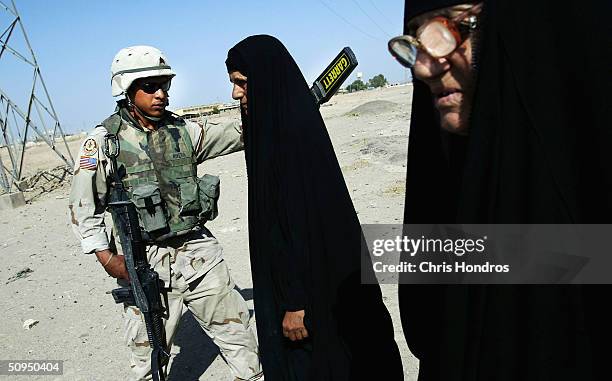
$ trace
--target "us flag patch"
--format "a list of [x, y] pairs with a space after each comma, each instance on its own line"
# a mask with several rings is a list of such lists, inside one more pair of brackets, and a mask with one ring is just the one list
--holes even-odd
[[96, 170], [97, 168], [97, 159], [94, 157], [85, 156], [81, 156], [80, 159], [80, 168], [90, 170]]

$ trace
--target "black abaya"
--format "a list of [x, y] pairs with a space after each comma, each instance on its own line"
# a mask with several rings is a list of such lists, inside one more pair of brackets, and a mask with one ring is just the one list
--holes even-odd
[[[238, 70], [247, 77], [248, 115], [243, 113], [246, 164], [248, 176], [249, 238], [259, 345], [265, 377], [267, 381], [292, 380], [335, 381], [369, 379], [402, 380], [403, 376], [400, 356], [394, 339], [390, 317], [383, 303], [378, 286], [361, 286], [359, 274], [362, 232], [325, 126], [308, 86], [294, 60], [282, 44], [271, 36], [260, 35], [246, 38], [229, 51], [226, 63], [229, 72]], [[283, 337], [281, 325], [285, 311], [305, 310], [307, 328], [311, 337], [301, 342], [291, 342]]]
[[[485, 0], [478, 54], [477, 80], [468, 138], [449, 137], [438, 128], [428, 87], [415, 80], [409, 149], [405, 215], [405, 223], [606, 223], [612, 221], [612, 167], [612, 131], [605, 104], [609, 87], [609, 32], [605, 30], [611, 4], [603, 2], [566, 3]], [[560, 285], [540, 286], [480, 285], [430, 286], [400, 285], [400, 304], [403, 326], [409, 346], [420, 360], [419, 380], [599, 380], [609, 348], [611, 330], [599, 311], [612, 291], [609, 286], [576, 286]], [[456, 189], [455, 197], [441, 194], [440, 189]]]

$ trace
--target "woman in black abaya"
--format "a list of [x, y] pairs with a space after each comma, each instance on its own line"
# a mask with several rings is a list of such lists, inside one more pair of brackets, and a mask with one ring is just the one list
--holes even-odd
[[[612, 130], [605, 104], [609, 87], [609, 32], [605, 30], [611, 4], [603, 2], [562, 3], [549, 1], [494, 0], [484, 2], [473, 51], [473, 87], [470, 94], [471, 109], [459, 134], [442, 130], [447, 119], [439, 99], [447, 94], [436, 94], [436, 81], [442, 77], [420, 79], [416, 69], [408, 157], [405, 215], [405, 223], [609, 223], [612, 219]], [[612, 291], [609, 286], [548, 285], [471, 285], [435, 286], [400, 285], [400, 306], [404, 330], [410, 348], [420, 360], [420, 380], [600, 380], [609, 349], [611, 331], [600, 310]], [[464, 3], [450, 0], [406, 0], [405, 34], [413, 33], [409, 23], [424, 13]]]
[[233, 97], [241, 102], [248, 179], [249, 237], [257, 325], [261, 359], [267, 381], [288, 380], [339, 381], [381, 376], [370, 379], [403, 380], [402, 367], [389, 315], [383, 303], [378, 286], [361, 286], [359, 274], [362, 235], [359, 223], [323, 121], [307, 84], [292, 57], [278, 40], [270, 36], [259, 35], [246, 38], [229, 51], [226, 63], [234, 88]]

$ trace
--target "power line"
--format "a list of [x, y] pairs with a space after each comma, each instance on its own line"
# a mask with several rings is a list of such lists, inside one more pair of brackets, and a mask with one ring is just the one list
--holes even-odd
[[329, 10], [351, 27], [356, 30], [368, 37], [378, 41], [381, 41], [381, 39], [370, 34], [358, 27], [353, 24], [341, 15], [338, 13], [332, 8], [326, 4], [323, 0], [319, 0], [319, 2], [323, 5]]
[[370, 3], [378, 12], [389, 24], [393, 24], [393, 23], [379, 8], [375, 5], [374, 1], [370, 0], [369, 1]]
[[352, 0], [353, 2], [369, 20], [373, 23], [386, 35], [390, 38], [391, 37], [389, 33], [388, 33], [364, 10], [361, 6], [356, 0]]

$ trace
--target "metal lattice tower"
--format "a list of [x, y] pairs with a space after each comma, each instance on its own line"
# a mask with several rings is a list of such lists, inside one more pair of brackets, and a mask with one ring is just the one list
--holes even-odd
[[[10, 5], [6, 5], [4, 0], [0, 0], [0, 16], [7, 11], [10, 22], [6, 27], [0, 18], [0, 63], [10, 57], [7, 53], [17, 58], [19, 65], [25, 65], [31, 68], [33, 76], [29, 93], [25, 107], [20, 107], [15, 99], [8, 96], [4, 81], [0, 76], [0, 126], [2, 134], [0, 138], [0, 189], [9, 192], [22, 178], [28, 133], [32, 131], [53, 150], [71, 170], [74, 165], [74, 160], [68, 146], [56, 112], [43, 78], [33, 50], [30, 44], [19, 14], [13, 0]], [[68, 157], [58, 150], [55, 144], [62, 140]], [[5, 156], [3, 163], [3, 152], [8, 152], [8, 163]], [[16, 38], [20, 33], [22, 40], [20, 44]]]

